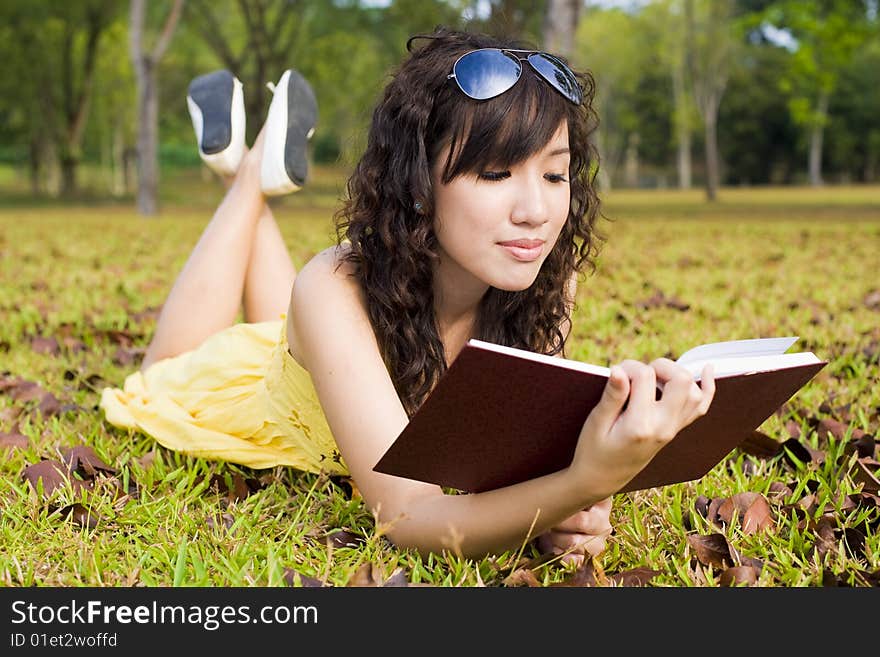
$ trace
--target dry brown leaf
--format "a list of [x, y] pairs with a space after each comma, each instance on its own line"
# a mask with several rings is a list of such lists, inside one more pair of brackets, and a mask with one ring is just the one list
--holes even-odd
[[754, 567], [750, 566], [734, 566], [723, 571], [720, 576], [719, 581], [721, 585], [726, 587], [747, 585], [748, 586], [755, 584], [758, 578], [758, 573]]
[[522, 586], [533, 587], [541, 587], [542, 585], [537, 579], [533, 571], [529, 569], [521, 568], [517, 568], [506, 577], [503, 582], [503, 586], [510, 587], [518, 587]]
[[61, 449], [62, 461], [67, 465], [70, 470], [76, 472], [84, 477], [94, 478], [99, 471], [108, 474], [116, 474], [117, 470], [113, 468], [100, 459], [91, 446], [85, 445], [79, 445], [71, 448]]
[[880, 310], [880, 289], [872, 289], [867, 293], [863, 299], [863, 303], [865, 307], [871, 310]]
[[880, 463], [871, 458], [859, 458], [856, 462], [851, 475], [855, 484], [862, 484], [862, 490], [871, 493], [877, 494], [880, 490], [880, 479], [878, 479], [877, 473], [880, 468]]
[[345, 586], [350, 587], [381, 587], [383, 582], [380, 568], [376, 565], [371, 563], [363, 563], [357, 570]]
[[8, 433], [0, 432], [0, 448], [7, 449], [19, 448], [24, 449], [28, 447], [29, 443], [29, 439], [18, 431], [17, 427]]
[[36, 336], [30, 339], [31, 348], [34, 352], [44, 354], [55, 356], [60, 355], [60, 347], [58, 342], [54, 337]]
[[641, 567], [610, 575], [607, 578], [618, 586], [625, 587], [640, 587], [645, 586], [656, 576], [663, 573], [657, 570]]
[[305, 588], [308, 587], [322, 588], [330, 585], [318, 579], [299, 572], [291, 568], [285, 568], [283, 577], [288, 586], [295, 587], [298, 585]]
[[231, 529], [234, 524], [234, 518], [232, 514], [228, 512], [224, 512], [215, 516], [213, 515], [208, 515], [206, 519], [206, 525], [211, 529], [219, 528], [222, 526], [227, 531], [231, 530]]
[[398, 568], [383, 582], [382, 587], [407, 587], [410, 585], [405, 572], [402, 568]]
[[58, 509], [57, 513], [62, 517], [82, 526], [92, 529], [98, 526], [99, 515], [90, 509], [79, 503], [75, 503]]
[[558, 583], [549, 584], [550, 587], [592, 587], [597, 586], [597, 581], [595, 576], [593, 559], [585, 559], [575, 571]]
[[9, 380], [6, 386], [0, 387], [0, 391], [7, 390], [7, 394], [15, 401], [26, 402], [42, 398], [47, 392], [37, 383], [18, 378], [13, 380]]
[[743, 492], [734, 495], [724, 501], [718, 509], [718, 515], [725, 523], [730, 524], [733, 520], [734, 514], [738, 515], [744, 534], [751, 534], [774, 528], [775, 524], [770, 506], [766, 499], [761, 494], [752, 492]]
[[792, 456], [800, 462], [805, 464], [814, 463], [820, 463], [824, 462], [825, 456], [824, 452], [816, 450], [802, 443], [798, 439], [790, 438], [782, 443], [784, 459], [795, 468], [798, 464], [792, 460]]
[[730, 545], [726, 537], [718, 532], [710, 535], [699, 535], [693, 534], [687, 536], [687, 541], [694, 551], [697, 558], [702, 564], [721, 569], [734, 566], [736, 553]]
[[10, 406], [0, 410], [0, 420], [11, 425], [17, 423], [19, 418], [23, 412], [22, 408], [18, 406]]
[[42, 481], [43, 495], [48, 497], [57, 489], [63, 487], [69, 482], [75, 491], [83, 488], [87, 489], [91, 487], [91, 482], [85, 482], [71, 476], [70, 471], [60, 461], [46, 459], [35, 464], [28, 466], [23, 473], [24, 478], [30, 483], [34, 491], [39, 491], [39, 482]]
[[777, 456], [782, 451], [782, 444], [761, 431], [753, 431], [751, 435], [739, 446], [740, 450], [747, 454], [765, 459]]
[[345, 530], [341, 530], [325, 535], [324, 542], [329, 546], [336, 548], [352, 547], [357, 548], [365, 543], [365, 539], [361, 536]]

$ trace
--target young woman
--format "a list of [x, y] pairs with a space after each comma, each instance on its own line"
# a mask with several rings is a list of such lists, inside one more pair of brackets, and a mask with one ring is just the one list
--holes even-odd
[[[543, 549], [578, 560], [605, 548], [612, 494], [632, 478], [678, 431], [707, 411], [715, 390], [711, 370], [703, 371], [701, 388], [685, 370], [666, 358], [647, 364], [630, 360], [615, 365], [601, 401], [585, 421], [572, 463], [562, 471], [501, 489], [475, 494], [447, 495], [437, 486], [374, 472], [372, 468], [470, 337], [562, 356], [569, 329], [577, 276], [597, 255], [599, 203], [592, 184], [598, 160], [588, 138], [595, 125], [592, 77], [574, 72], [558, 57], [482, 35], [440, 29], [410, 40], [408, 56], [387, 85], [373, 115], [366, 150], [348, 182], [347, 197], [337, 215], [337, 242], [295, 272], [265, 197], [297, 189], [304, 181], [306, 143], [317, 113], [308, 83], [292, 70], [281, 77], [265, 125], [250, 150], [221, 162], [215, 170], [233, 175], [224, 198], [172, 288], [139, 372], [127, 377], [124, 389], [105, 389], [101, 402], [110, 423], [146, 432], [171, 449], [259, 468], [284, 464], [312, 472], [350, 473], [370, 510], [391, 527], [388, 537], [398, 546], [433, 552], [453, 547], [472, 557], [519, 546], [538, 535]], [[193, 120], [206, 163], [244, 132], [228, 128], [242, 92], [230, 74], [220, 83], [191, 86]], [[245, 322], [234, 323], [243, 302]], [[656, 383], [664, 383], [662, 396], [656, 400]]]

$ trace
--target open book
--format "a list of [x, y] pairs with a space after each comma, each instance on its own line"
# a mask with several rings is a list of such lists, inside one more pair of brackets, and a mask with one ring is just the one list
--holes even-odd
[[[470, 339], [394, 443], [374, 467], [376, 471], [472, 492], [494, 489], [561, 470], [569, 465], [584, 421], [601, 396], [610, 373], [609, 368]], [[708, 413], [681, 430], [619, 493], [701, 478], [744, 440], [828, 363], [809, 352], [786, 353], [798, 337], [778, 337], [703, 344], [686, 352], [676, 361], [693, 373], [697, 381], [705, 363], [714, 363], [717, 390]]]

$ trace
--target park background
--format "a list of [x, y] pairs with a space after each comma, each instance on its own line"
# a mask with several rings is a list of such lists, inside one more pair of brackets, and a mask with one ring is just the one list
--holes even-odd
[[[880, 514], [875, 443], [880, 405], [877, 382], [880, 357], [880, 25], [877, 0], [662, 0], [635, 2], [551, 0], [276, 0], [5, 0], [0, 6], [0, 415], [1, 582], [7, 585], [436, 585], [449, 586], [649, 585], [864, 586], [880, 582]], [[449, 553], [427, 558], [389, 546], [350, 482], [277, 468], [265, 473], [173, 454], [137, 432], [120, 431], [104, 423], [97, 406], [103, 386], [118, 386], [137, 367], [169, 288], [221, 196], [223, 187], [199, 160], [184, 96], [192, 77], [228, 67], [243, 81], [250, 143], [267, 112], [271, 83], [288, 67], [298, 68], [313, 83], [320, 105], [307, 188], [271, 202], [297, 268], [334, 239], [333, 214], [363, 143], [373, 104], [411, 35], [442, 25], [513, 35], [563, 55], [595, 76], [600, 127], [594, 136], [601, 158], [597, 179], [604, 217], [599, 227], [607, 239], [593, 275], [581, 281], [567, 356], [597, 363], [675, 355], [706, 341], [799, 334], [797, 347], [829, 360], [828, 367], [763, 425], [750, 442], [701, 480], [622, 496], [614, 504], [615, 531], [604, 554], [575, 570], [526, 543], [517, 551], [473, 561]]]

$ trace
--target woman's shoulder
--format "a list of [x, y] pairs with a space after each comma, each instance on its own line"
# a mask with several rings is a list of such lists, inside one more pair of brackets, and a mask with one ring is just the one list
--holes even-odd
[[346, 291], [350, 293], [356, 293], [360, 291], [360, 286], [355, 275], [355, 265], [345, 257], [351, 252], [350, 243], [344, 242], [340, 245], [332, 245], [317, 253], [309, 259], [297, 274], [294, 283], [294, 291], [299, 287], [301, 292], [311, 292], [318, 288], [323, 293], [334, 289], [339, 292]]
[[287, 333], [290, 352], [301, 365], [299, 333], [306, 324], [318, 327], [332, 318], [346, 317], [347, 321], [368, 322], [365, 299], [360, 285], [356, 277], [354, 264], [344, 258], [350, 252], [350, 245], [346, 241], [340, 245], [333, 245], [315, 254], [298, 272], [294, 281], [287, 320]]

